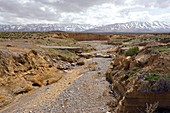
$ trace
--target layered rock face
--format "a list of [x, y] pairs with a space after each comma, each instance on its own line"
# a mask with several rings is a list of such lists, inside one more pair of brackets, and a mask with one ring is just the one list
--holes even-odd
[[[170, 53], [157, 53], [153, 52], [151, 48], [145, 48], [138, 53], [138, 55], [130, 57], [121, 56], [117, 56], [117, 58], [112, 62], [112, 66], [113, 66], [108, 72], [106, 77], [109, 82], [111, 82], [111, 87], [113, 95], [116, 99], [116, 100], [112, 106], [113, 108], [113, 112], [118, 113], [143, 113], [147, 112], [148, 113], [152, 113], [147, 111], [154, 109], [155, 112], [156, 113], [163, 113], [161, 112], [169, 113], [170, 111], [170, 81], [169, 77], [170, 69]], [[159, 105], [154, 108], [152, 107], [157, 103]], [[149, 107], [145, 106], [149, 104]]]
[[26, 93], [31, 90], [42, 86], [50, 84], [57, 81], [62, 77], [62, 73], [56, 69], [55, 65], [53, 63], [49, 57], [42, 54], [40, 54], [33, 50], [31, 50], [28, 52], [15, 52], [8, 50], [0, 50], [0, 90], [1, 88], [0, 95], [0, 108], [8, 104], [13, 101], [18, 94]]

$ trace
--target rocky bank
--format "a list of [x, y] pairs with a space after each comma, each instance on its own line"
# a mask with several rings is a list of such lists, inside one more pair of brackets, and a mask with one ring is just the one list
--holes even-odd
[[0, 50], [0, 89], [1, 89], [0, 94], [0, 108], [10, 103], [14, 100], [15, 100], [15, 97], [20, 94], [26, 93], [34, 89], [37, 89], [38, 87], [45, 86], [58, 81], [62, 76], [62, 72], [61, 72], [58, 70], [56, 68], [50, 57], [44, 55], [36, 52], [37, 51], [31, 50], [27, 52], [16, 52], [9, 50], [5, 49], [1, 49], [3, 50]]
[[170, 94], [170, 81], [169, 77], [170, 69], [170, 53], [164, 52], [157, 52], [153, 49], [161, 45], [154, 45], [154, 47], [148, 46], [147, 46], [138, 52], [137, 55], [130, 56], [126, 56], [118, 54], [116, 58], [112, 62], [112, 67], [108, 72], [106, 76], [108, 81], [111, 83], [111, 87], [113, 96], [116, 98], [116, 101], [113, 101], [113, 104], [111, 104], [112, 108], [112, 112], [117, 113], [154, 113], [169, 113], [170, 111], [170, 102], [169, 98]]

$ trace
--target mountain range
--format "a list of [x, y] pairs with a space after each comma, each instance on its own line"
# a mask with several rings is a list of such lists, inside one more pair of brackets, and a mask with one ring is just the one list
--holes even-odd
[[58, 31], [75, 32], [80, 32], [97, 33], [169, 33], [170, 31], [170, 23], [166, 22], [152, 21], [154, 22], [143, 22], [131, 21], [133, 22], [121, 23], [111, 24], [107, 25], [97, 26], [86, 24], [35, 24], [17, 25], [0, 25], [0, 32], [41, 32], [54, 31]]

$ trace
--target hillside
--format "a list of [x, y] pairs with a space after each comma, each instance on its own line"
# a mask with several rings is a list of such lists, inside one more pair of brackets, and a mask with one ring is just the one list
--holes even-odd
[[166, 22], [161, 22], [157, 21], [149, 22], [131, 21], [133, 22], [122, 23], [118, 23], [106, 25], [102, 25], [98, 26], [85, 24], [35, 24], [17, 25], [0, 25], [0, 32], [44, 32], [55, 31], [72, 32], [76, 32], [93, 33], [169, 33], [170, 29], [170, 23]]

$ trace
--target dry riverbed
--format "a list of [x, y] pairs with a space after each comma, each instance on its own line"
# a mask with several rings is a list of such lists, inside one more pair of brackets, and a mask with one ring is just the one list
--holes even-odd
[[[86, 61], [85, 65], [81, 66], [69, 71], [66, 71], [63, 76], [64, 76], [60, 81], [51, 85], [45, 86], [36, 90], [32, 91], [25, 95], [21, 97], [18, 101], [2, 110], [0, 112], [5, 113], [105, 113], [109, 111], [109, 107], [107, 104], [114, 99], [110, 93], [109, 95], [110, 87], [109, 89], [109, 84], [106, 80], [105, 74], [108, 69], [109, 69], [111, 60], [113, 58], [104, 58], [100, 57], [96, 58], [95, 57]], [[98, 42], [97, 43], [91, 42], [92, 45], [96, 47], [97, 51], [100, 53], [101, 50], [112, 48], [112, 46], [105, 45]]]

